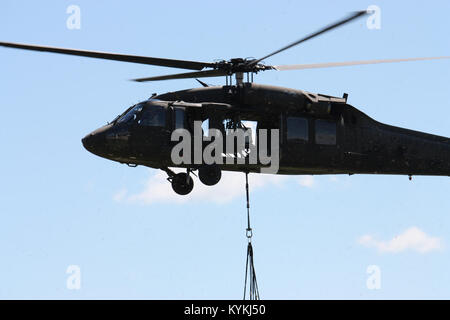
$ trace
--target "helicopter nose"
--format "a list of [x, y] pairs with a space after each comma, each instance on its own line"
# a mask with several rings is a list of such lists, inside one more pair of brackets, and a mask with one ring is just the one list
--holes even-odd
[[85, 136], [81, 141], [85, 149], [94, 154], [98, 154], [102, 153], [102, 152], [105, 147], [106, 141], [105, 134], [106, 128], [102, 127]]
[[82, 139], [82, 143], [85, 149], [92, 153], [96, 153], [97, 149], [98, 150], [102, 143], [102, 140], [100, 136], [96, 134], [91, 133], [87, 135]]
[[94, 144], [93, 145], [93, 141], [92, 134], [88, 134], [81, 140], [84, 147], [86, 149], [89, 151], [91, 151], [92, 148]]

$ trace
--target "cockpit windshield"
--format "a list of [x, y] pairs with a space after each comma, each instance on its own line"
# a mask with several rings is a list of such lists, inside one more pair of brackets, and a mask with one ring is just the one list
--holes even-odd
[[124, 123], [135, 120], [136, 119], [138, 114], [142, 109], [144, 105], [143, 103], [136, 105], [123, 114], [117, 121], [119, 123]]

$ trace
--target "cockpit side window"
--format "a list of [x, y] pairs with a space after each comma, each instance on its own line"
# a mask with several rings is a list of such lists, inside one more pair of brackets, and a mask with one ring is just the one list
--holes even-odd
[[150, 105], [145, 108], [138, 122], [139, 125], [146, 126], [161, 127], [165, 127], [166, 125], [166, 109], [163, 107], [154, 105]]
[[124, 123], [135, 120], [137, 117], [138, 113], [142, 110], [143, 106], [143, 104], [139, 104], [133, 107], [121, 117], [116, 121], [119, 123]]

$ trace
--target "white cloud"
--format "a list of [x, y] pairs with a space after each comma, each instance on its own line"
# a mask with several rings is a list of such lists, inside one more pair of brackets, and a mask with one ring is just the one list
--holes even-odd
[[[144, 188], [144, 190], [135, 194], [128, 194], [127, 190], [123, 189], [117, 192], [112, 198], [118, 202], [125, 202], [145, 204], [168, 202], [182, 203], [187, 202], [204, 202], [225, 203], [229, 202], [238, 197], [245, 197], [245, 174], [240, 172], [222, 172], [222, 177], [220, 182], [214, 186], [204, 186], [198, 179], [194, 177], [194, 188], [192, 192], [185, 196], [177, 195], [172, 189], [170, 184], [167, 180], [167, 174], [161, 171], [150, 176]], [[250, 193], [268, 186], [277, 187], [281, 187], [292, 178], [284, 175], [254, 174], [250, 174], [249, 179]], [[303, 181], [301, 177], [299, 183], [305, 187], [310, 187], [314, 185], [314, 178], [306, 175]]]
[[339, 180], [337, 176], [336, 175], [332, 175], [331, 177], [330, 175], [330, 181], [333, 182], [338, 182]]
[[409, 250], [416, 251], [420, 253], [425, 253], [441, 249], [443, 248], [442, 240], [436, 237], [431, 237], [417, 227], [410, 227], [402, 233], [396, 236], [392, 239], [388, 241], [382, 241], [376, 240], [372, 235], [365, 235], [359, 238], [358, 242], [362, 245], [375, 248], [382, 253], [397, 253]]
[[127, 190], [123, 188], [124, 189], [119, 190], [113, 197], [114, 201], [119, 202], [123, 200], [125, 199], [123, 198], [125, 198], [127, 194]]
[[315, 181], [314, 176], [308, 175], [304, 176], [300, 176], [298, 179], [298, 182], [301, 186], [306, 187], [313, 187], [315, 185]]

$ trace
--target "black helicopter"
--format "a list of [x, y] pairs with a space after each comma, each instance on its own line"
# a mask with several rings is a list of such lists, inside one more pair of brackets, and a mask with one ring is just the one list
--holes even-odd
[[[175, 129], [182, 129], [195, 134], [195, 124], [208, 120], [210, 129], [214, 129], [226, 137], [239, 130], [247, 131], [246, 121], [256, 122], [256, 132], [263, 130], [279, 132], [274, 139], [272, 135], [265, 141], [266, 155], [276, 155], [279, 162], [275, 173], [296, 175], [305, 174], [386, 174], [419, 175], [450, 176], [450, 138], [443, 137], [382, 124], [347, 103], [347, 95], [335, 97], [298, 90], [257, 84], [253, 83], [253, 75], [261, 71], [274, 70], [293, 70], [410, 61], [446, 59], [450, 57], [416, 58], [315, 64], [272, 66], [262, 64], [263, 60], [365, 15], [367, 11], [359, 11], [345, 18], [259, 59], [235, 59], [210, 63], [78, 50], [3, 42], [0, 45], [5, 47], [48, 52], [152, 65], [195, 70], [191, 72], [138, 79], [133, 80], [140, 82], [174, 79], [226, 76], [226, 86], [210, 86], [197, 79], [203, 87], [155, 95], [147, 100], [132, 106], [108, 124], [87, 135], [82, 141], [87, 150], [99, 156], [132, 166], [141, 165], [165, 170], [175, 192], [182, 195], [188, 194], [193, 188], [193, 180], [190, 174], [197, 170], [199, 178], [205, 185], [213, 185], [219, 182], [222, 170], [248, 172], [262, 172], [268, 165], [256, 157], [256, 162], [250, 162], [251, 146], [260, 146], [260, 139], [253, 141], [249, 135], [245, 136], [244, 143], [224, 153], [215, 151], [210, 154], [223, 161], [210, 163], [201, 159], [195, 159], [195, 150], [183, 150], [191, 161], [174, 163], [172, 153], [178, 142], [171, 139]], [[200, 144], [201, 153], [209, 146], [208, 141], [216, 141], [222, 148], [226, 140], [218, 141], [216, 136], [205, 139], [205, 132], [200, 128], [201, 139]], [[186, 173], [174, 173], [169, 167], [181, 167], [186, 169]]]

